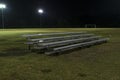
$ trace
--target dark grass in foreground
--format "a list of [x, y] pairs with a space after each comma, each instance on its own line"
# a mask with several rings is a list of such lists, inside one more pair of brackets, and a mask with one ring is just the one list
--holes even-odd
[[[16, 29], [0, 30], [0, 80], [120, 80], [120, 29], [97, 29], [93, 28], [89, 29], [73, 28], [66, 29], [62, 28], [58, 29], [52, 28], [54, 29]], [[24, 41], [26, 40], [22, 37], [20, 36], [23, 34], [38, 33], [53, 32], [76, 32], [78, 31], [86, 31], [107, 37], [110, 37], [110, 41], [107, 43], [100, 45], [94, 46], [89, 48], [81, 49], [78, 50], [78, 49], [71, 52], [66, 52], [69, 54], [65, 54], [57, 56], [47, 56], [43, 54], [37, 54], [34, 52], [29, 52], [26, 48], [28, 47], [22, 43], [26, 42]]]

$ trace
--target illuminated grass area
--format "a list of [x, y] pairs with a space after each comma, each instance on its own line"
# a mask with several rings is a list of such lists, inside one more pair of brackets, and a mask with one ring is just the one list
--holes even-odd
[[[45, 29], [41, 28], [43, 29], [12, 29], [0, 30], [0, 80], [120, 80], [120, 29], [115, 29], [109, 28], [111, 29], [103, 28], [81, 28], [59, 28], [55, 29], [57, 28], [48, 29], [50, 28]], [[23, 44], [26, 40], [20, 35], [25, 34], [39, 33], [58, 32], [77, 32], [80, 31], [87, 31], [91, 33], [95, 33], [96, 34], [111, 38], [109, 42], [104, 44], [95, 46], [88, 48], [66, 52], [68, 54], [65, 54], [57, 56], [47, 56], [43, 54], [38, 54], [35, 52], [31, 52], [27, 50], [27, 46]]]

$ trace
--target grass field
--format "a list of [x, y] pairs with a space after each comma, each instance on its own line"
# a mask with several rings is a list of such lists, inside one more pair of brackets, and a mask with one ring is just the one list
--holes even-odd
[[[14, 29], [0, 30], [0, 80], [120, 80], [120, 29], [110, 28], [111, 29], [105, 28], [97, 28], [99, 29], [93, 28], [89, 29], [85, 28], [86, 29], [76, 28], [68, 28], [70, 29], [64, 28], [60, 28], [56, 29], [54, 28], [50, 29], [48, 28], [46, 29]], [[31, 52], [27, 50], [27, 46], [23, 44], [26, 40], [20, 35], [25, 34], [39, 33], [58, 32], [77, 32], [79, 31], [86, 31], [100, 35], [111, 38], [109, 42], [104, 44], [91, 47], [70, 52], [68, 53], [70, 54], [65, 54], [57, 56], [47, 56], [43, 54], [36, 54], [35, 52]]]

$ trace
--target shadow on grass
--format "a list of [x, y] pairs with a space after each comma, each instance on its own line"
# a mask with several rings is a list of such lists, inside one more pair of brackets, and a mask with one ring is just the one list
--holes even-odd
[[10, 48], [5, 50], [0, 52], [0, 57], [4, 57], [13, 56], [22, 56], [26, 55], [30, 53], [31, 52], [25, 49], [15, 48]]

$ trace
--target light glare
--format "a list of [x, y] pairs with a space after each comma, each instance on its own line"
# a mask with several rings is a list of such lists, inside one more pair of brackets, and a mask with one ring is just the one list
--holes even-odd
[[38, 12], [42, 14], [44, 11], [41, 9], [39, 9]]
[[6, 5], [4, 4], [0, 4], [0, 8], [2, 9], [6, 8]]

